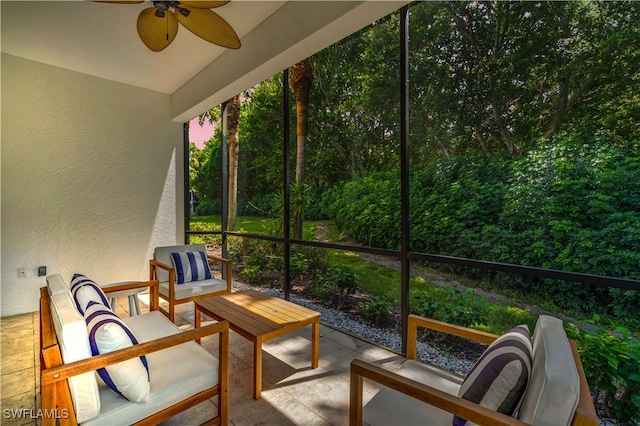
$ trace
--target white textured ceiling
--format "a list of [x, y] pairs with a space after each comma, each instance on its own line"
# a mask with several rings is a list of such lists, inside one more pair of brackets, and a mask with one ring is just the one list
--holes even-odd
[[90, 75], [172, 95], [172, 120], [185, 121], [261, 81], [401, 7], [406, 1], [257, 1], [235, 0], [214, 10], [235, 28], [242, 43], [239, 50], [228, 50], [208, 43], [181, 26], [173, 43], [162, 52], [152, 52], [138, 39], [135, 22], [140, 11], [153, 5], [149, 1], [139, 4], [117, 4], [86, 1], [0, 1], [1, 27], [1, 52]]

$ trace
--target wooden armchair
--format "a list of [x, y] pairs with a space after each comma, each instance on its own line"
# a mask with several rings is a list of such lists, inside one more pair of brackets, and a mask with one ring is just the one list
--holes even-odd
[[[502, 414], [457, 396], [457, 391], [463, 378], [434, 366], [421, 363], [412, 363], [413, 372], [403, 372], [404, 365], [395, 373], [361, 360], [355, 360], [351, 362], [350, 385], [350, 405], [349, 426], [359, 426], [364, 424], [451, 424], [454, 415], [480, 425], [529, 425], [525, 421]], [[540, 331], [534, 337], [533, 367], [529, 384], [520, 413], [527, 412], [523, 417], [533, 418], [532, 424], [560, 424], [553, 412], [558, 399], [565, 400], [575, 397], [576, 406], [573, 411], [569, 408], [568, 418], [572, 426], [598, 426], [599, 423], [579, 356], [574, 342], [570, 341], [565, 350], [570, 353], [564, 357], [574, 364], [576, 372], [575, 395], [564, 394], [559, 398], [554, 394], [564, 387], [552, 385], [548, 375], [557, 375], [556, 357], [547, 351], [556, 343], [545, 342], [544, 331]], [[426, 318], [410, 315], [408, 321], [407, 360], [416, 360], [417, 327], [422, 327], [488, 344], [496, 340], [499, 336]], [[384, 386], [363, 409], [363, 382], [365, 378]], [[553, 418], [552, 422], [540, 420], [544, 416]], [[544, 330], [540, 318], [536, 329]], [[547, 352], [542, 354], [536, 354], [536, 350]], [[555, 329], [555, 338], [560, 334]], [[534, 343], [539, 338], [541, 343]], [[548, 403], [553, 406], [544, 406]]]
[[231, 293], [232, 281], [231, 262], [227, 259], [207, 254], [207, 260], [221, 263], [224, 269], [225, 279], [210, 278], [178, 284], [178, 278], [172, 260], [172, 253], [185, 252], [207, 252], [204, 244], [197, 245], [186, 245], [157, 247], [154, 252], [154, 258], [150, 260], [150, 280], [159, 280], [159, 297], [169, 303], [168, 311], [161, 307], [159, 308], [173, 323], [175, 319], [175, 305], [191, 302], [220, 294]]

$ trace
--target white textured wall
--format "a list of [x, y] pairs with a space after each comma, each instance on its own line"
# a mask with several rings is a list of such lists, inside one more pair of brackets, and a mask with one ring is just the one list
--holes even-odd
[[[1, 63], [1, 282], [1, 315], [6, 316], [38, 310], [38, 288], [45, 285], [44, 277], [37, 277], [37, 266], [47, 266], [49, 273], [61, 273], [67, 283], [75, 272], [84, 273], [99, 283], [127, 280], [148, 279], [148, 261], [154, 246], [172, 244], [183, 239], [182, 200], [182, 124], [169, 120], [169, 96], [2, 54]], [[27, 278], [18, 278], [18, 267], [27, 267]]]

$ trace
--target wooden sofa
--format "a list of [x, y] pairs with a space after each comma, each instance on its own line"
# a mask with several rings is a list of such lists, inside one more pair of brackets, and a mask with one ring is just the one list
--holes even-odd
[[[349, 426], [397, 424], [451, 424], [454, 415], [480, 425], [553, 425], [570, 424], [574, 426], [596, 426], [600, 423], [595, 411], [582, 365], [574, 342], [567, 339], [560, 320], [552, 317], [541, 316], [533, 336], [533, 359], [530, 379], [519, 414], [522, 420], [495, 411], [457, 396], [463, 377], [443, 369], [416, 361], [417, 329], [421, 327], [487, 344], [494, 342], [499, 336], [413, 315], [408, 320], [407, 359], [395, 373], [361, 360], [352, 360], [350, 376], [350, 405]], [[382, 385], [380, 391], [363, 407], [363, 379], [367, 379]], [[571, 384], [557, 383], [567, 370], [573, 378]], [[542, 331], [547, 329], [556, 328], [553, 332]], [[573, 408], [566, 408], [565, 404], [573, 404]], [[563, 360], [573, 365], [562, 365]]]
[[[105, 288], [106, 293], [145, 287], [150, 288], [150, 309], [147, 313], [122, 320], [136, 334], [139, 344], [111, 352], [65, 363], [63, 357], [69, 357], [68, 347], [79, 343], [73, 339], [86, 339], [87, 334], [81, 337], [84, 319], [78, 312], [72, 312], [69, 308], [66, 294], [59, 294], [65, 290], [52, 290], [47, 277], [48, 286], [41, 288], [40, 303], [41, 393], [42, 424], [106, 424], [122, 423], [133, 424], [156, 424], [217, 395], [218, 413], [206, 423], [228, 425], [229, 324], [225, 321], [183, 332], [158, 311], [158, 281], [152, 281], [127, 284]], [[130, 402], [96, 380], [95, 370], [143, 355], [148, 362], [151, 394], [148, 401], [143, 403]], [[216, 358], [194, 341], [218, 333], [219, 351]], [[87, 380], [98, 384], [92, 385], [96, 390], [93, 398], [85, 386]], [[59, 282], [61, 278], [53, 277]]]

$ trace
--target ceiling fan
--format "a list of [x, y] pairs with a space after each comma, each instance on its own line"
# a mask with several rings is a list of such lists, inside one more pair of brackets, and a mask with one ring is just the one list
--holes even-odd
[[[199, 37], [213, 44], [232, 49], [238, 49], [241, 45], [239, 38], [231, 26], [221, 17], [210, 9], [219, 7], [227, 4], [229, 0], [212, 1], [202, 0], [192, 1], [153, 1], [153, 7], [144, 9], [139, 15], [137, 21], [137, 30], [141, 40], [150, 50], [157, 52], [162, 50], [169, 46], [177, 35], [179, 23]], [[124, 4], [143, 3], [145, 0], [131, 1], [112, 1], [99, 1], [106, 3], [120, 3]]]

